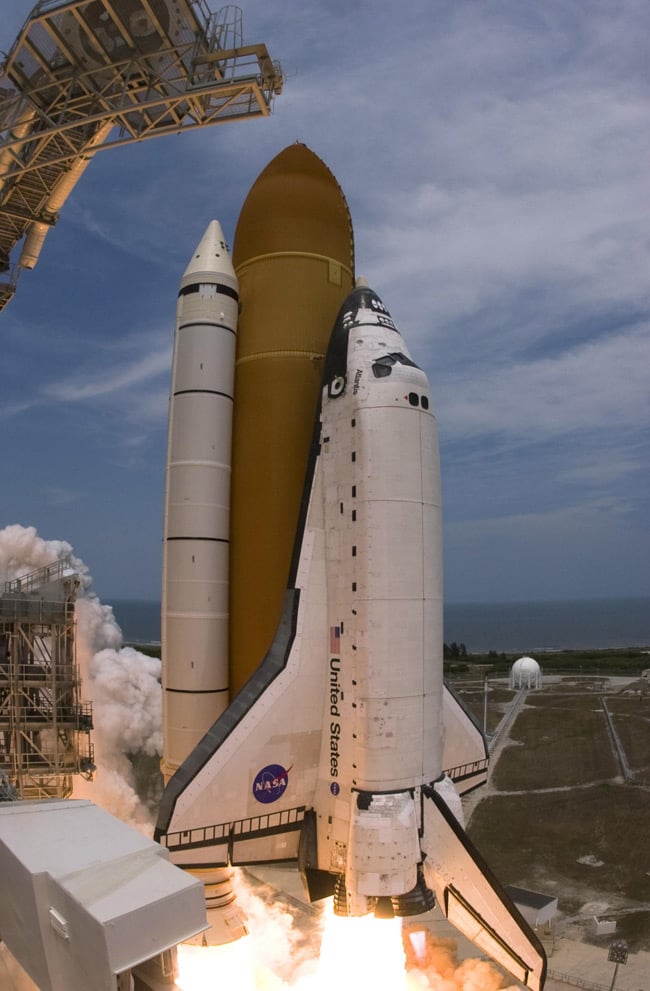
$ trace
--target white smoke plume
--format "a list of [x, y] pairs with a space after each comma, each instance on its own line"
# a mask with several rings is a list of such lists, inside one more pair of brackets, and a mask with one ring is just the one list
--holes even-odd
[[321, 909], [295, 905], [287, 898], [278, 898], [278, 891], [267, 884], [260, 882], [238, 869], [235, 873], [237, 899], [247, 918], [247, 923], [251, 936], [252, 969], [256, 988], [262, 988], [266, 991], [277, 989], [314, 987], [309, 982], [316, 973], [325, 919]]
[[89, 587], [91, 580], [86, 567], [82, 561], [74, 556], [72, 547], [68, 542], [59, 540], [45, 540], [39, 537], [34, 527], [25, 527], [15, 524], [0, 530], [0, 581], [5, 582], [13, 580], [52, 563], [66, 558], [70, 559], [71, 565], [79, 576], [82, 588]]
[[111, 608], [102, 604], [95, 595], [87, 594], [77, 600], [77, 657], [81, 672], [84, 697], [88, 696], [93, 703], [95, 760], [97, 770], [93, 782], [78, 781], [74, 796], [88, 798], [123, 820], [150, 834], [152, 828], [151, 813], [137, 793], [133, 767], [128, 755], [143, 754], [151, 758], [162, 753], [162, 699], [160, 683], [161, 664], [159, 659], [149, 657], [130, 647], [122, 646], [122, 635]]
[[7, 581], [23, 576], [39, 568], [67, 558], [80, 579], [76, 608], [77, 632], [76, 638], [77, 660], [82, 677], [81, 698], [93, 702], [94, 730], [92, 735], [97, 770], [93, 782], [75, 781], [75, 797], [88, 798], [123, 820], [146, 832], [151, 832], [151, 813], [137, 793], [132, 763], [128, 755], [143, 755], [154, 758], [162, 752], [162, 700], [160, 682], [160, 661], [123, 645], [122, 634], [110, 606], [103, 605], [90, 589], [92, 580], [85, 564], [74, 556], [72, 546], [65, 541], [42, 539], [34, 528], [12, 525], [0, 530], [0, 580]]

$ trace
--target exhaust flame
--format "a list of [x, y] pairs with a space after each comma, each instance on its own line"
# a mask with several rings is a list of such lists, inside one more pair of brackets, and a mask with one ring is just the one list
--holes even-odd
[[[291, 913], [283, 909], [278, 901], [270, 905], [254, 895], [244, 882], [240, 880], [241, 894], [250, 923], [251, 935], [234, 944], [220, 947], [179, 946], [178, 951], [180, 976], [177, 982], [182, 991], [212, 991], [232, 984], [240, 991], [354, 991], [368, 987], [382, 991], [500, 991], [508, 983], [499, 971], [487, 961], [471, 958], [458, 962], [456, 941], [450, 939], [435, 939], [429, 930], [408, 927], [403, 937], [401, 919], [379, 920], [371, 916], [348, 919], [335, 916], [329, 899], [321, 917], [321, 929], [306, 946], [300, 946], [301, 933], [294, 927]], [[509, 986], [505, 991], [517, 991], [516, 987]]]
[[341, 985], [343, 973], [345, 977], [344, 987], [355, 988], [371, 987], [380, 991], [406, 991], [408, 986], [405, 968], [405, 955], [402, 942], [401, 919], [380, 920], [371, 915], [354, 918], [343, 918], [335, 916], [330, 901], [322, 941], [317, 981], [313, 988], [324, 991]]
[[[408, 986], [401, 932], [401, 919], [378, 920], [371, 916], [348, 919], [335, 916], [330, 899], [324, 914], [324, 925], [319, 952], [317, 946], [312, 946], [307, 958], [297, 964], [286, 980], [278, 974], [278, 963], [292, 957], [291, 938], [287, 939], [286, 920], [292, 918], [283, 912], [277, 916], [264, 905], [265, 919], [250, 917], [251, 936], [229, 946], [204, 948], [186, 945], [180, 946], [178, 951], [180, 976], [177, 982], [182, 991], [211, 991], [215, 988], [233, 984], [241, 991], [330, 991], [334, 988], [355, 989], [370, 986], [377, 991], [407, 991]], [[247, 905], [247, 914], [251, 909], [250, 900]]]
[[216, 987], [233, 987], [241, 991], [256, 991], [257, 986], [253, 976], [250, 937], [245, 937], [235, 942], [223, 946], [207, 947], [183, 944], [178, 949], [178, 959], [179, 975], [176, 981], [177, 986], [184, 991], [212, 991]]

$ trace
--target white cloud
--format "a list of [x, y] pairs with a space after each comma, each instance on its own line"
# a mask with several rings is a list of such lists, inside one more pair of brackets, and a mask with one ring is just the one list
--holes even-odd
[[601, 485], [607, 485], [635, 475], [645, 466], [640, 457], [636, 459], [628, 458], [594, 460], [588, 463], [573, 464], [558, 473], [558, 481], [563, 482], [574, 482]]
[[475, 370], [466, 377], [461, 373], [442, 383], [437, 398], [446, 436], [453, 438], [497, 434], [527, 437], [532, 443], [545, 437], [558, 436], [581, 430], [611, 430], [626, 426], [636, 428], [650, 419], [650, 401], [647, 370], [650, 365], [650, 337], [647, 324], [632, 331], [587, 342], [552, 356], [504, 365], [481, 373]]
[[602, 533], [604, 524], [619, 529], [619, 521], [624, 524], [628, 508], [623, 504], [609, 500], [600, 500], [588, 504], [570, 505], [545, 511], [527, 511], [501, 516], [478, 518], [450, 524], [446, 527], [446, 532], [455, 538], [461, 538], [463, 542], [470, 542], [479, 537], [498, 537], [511, 542], [535, 540], [542, 533], [552, 533], [554, 541], [559, 543], [565, 538], [573, 541], [579, 536], [595, 537]]
[[83, 492], [67, 488], [55, 486], [46, 486], [43, 491], [43, 495], [47, 503], [54, 506], [64, 506], [73, 504], [80, 501], [84, 496]]
[[44, 388], [43, 393], [47, 398], [65, 402], [81, 402], [107, 396], [144, 385], [163, 374], [169, 374], [171, 362], [171, 352], [169, 347], [164, 347], [141, 356], [137, 356], [130, 361], [118, 362], [108, 369], [99, 371], [93, 370], [78, 373], [68, 379], [52, 383]]

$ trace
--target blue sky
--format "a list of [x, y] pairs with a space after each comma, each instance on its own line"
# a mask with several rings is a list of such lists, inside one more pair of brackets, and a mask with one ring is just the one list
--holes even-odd
[[[34, 271], [23, 273], [15, 299], [0, 315], [0, 425], [4, 466], [0, 498], [0, 524], [34, 526], [43, 538], [68, 540], [87, 565], [102, 599], [159, 597], [166, 417], [175, 303], [179, 278], [209, 219], [219, 218], [230, 241], [245, 194], [267, 161], [295, 139], [305, 142], [329, 165], [346, 193], [354, 222], [357, 268], [383, 299], [431, 382], [440, 428], [443, 487], [445, 594], [449, 601], [504, 601], [650, 595], [649, 461], [650, 409], [648, 114], [647, 0], [414, 0], [401, 7], [379, 0], [252, 0], [244, 4], [244, 42], [264, 41], [287, 75], [272, 116], [99, 153], [70, 197]], [[0, 48], [8, 50], [32, 4], [17, 0], [3, 14]]]

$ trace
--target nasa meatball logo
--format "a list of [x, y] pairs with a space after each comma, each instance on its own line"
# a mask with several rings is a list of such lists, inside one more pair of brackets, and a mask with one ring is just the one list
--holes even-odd
[[266, 804], [275, 802], [283, 795], [287, 787], [290, 768], [286, 770], [279, 764], [271, 764], [261, 769], [255, 777], [252, 789], [253, 797], [260, 802]]
[[338, 795], [340, 791], [340, 787], [338, 783], [333, 781], [330, 785], [330, 791], [333, 796], [337, 796]]

